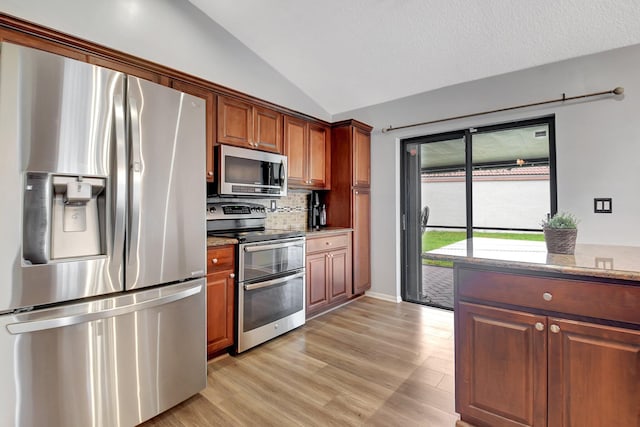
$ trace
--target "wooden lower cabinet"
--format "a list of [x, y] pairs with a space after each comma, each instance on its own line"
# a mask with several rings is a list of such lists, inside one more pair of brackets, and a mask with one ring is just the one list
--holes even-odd
[[[640, 291], [637, 286], [622, 286], [618, 284], [566, 280], [496, 272], [478, 271], [456, 265], [456, 305], [455, 309], [456, 363], [456, 411], [461, 414], [462, 425], [501, 427], [514, 426], [602, 427], [619, 425], [640, 427], [640, 314], [628, 328], [612, 324], [612, 319], [628, 316], [631, 306], [610, 307], [611, 318], [590, 319], [582, 315], [579, 320], [571, 319], [572, 313], [583, 313], [593, 302], [587, 282], [596, 294], [604, 285], [615, 300], [619, 291], [631, 299]], [[529, 307], [507, 307], [495, 300], [508, 300], [508, 295], [483, 299], [483, 295], [495, 295], [488, 277], [493, 277], [496, 283], [511, 283], [511, 293], [539, 293], [539, 297], [527, 300]], [[561, 292], [573, 283], [587, 291], [578, 297]], [[550, 316], [549, 308], [566, 307], [566, 319], [560, 313]]]
[[235, 295], [235, 249], [232, 244], [218, 247], [209, 247], [207, 253], [207, 353], [211, 355], [233, 345], [234, 339]]
[[307, 237], [306, 274], [306, 313], [307, 317], [318, 313], [346, 301], [351, 295], [352, 270], [351, 257], [351, 231], [327, 236]]
[[545, 322], [545, 317], [518, 311], [508, 310], [473, 304], [459, 303], [456, 313], [462, 335], [457, 349], [456, 396], [456, 411], [464, 415], [469, 422], [476, 421], [479, 425], [502, 426], [546, 426], [546, 399], [547, 367], [546, 334], [536, 330], [536, 324]]

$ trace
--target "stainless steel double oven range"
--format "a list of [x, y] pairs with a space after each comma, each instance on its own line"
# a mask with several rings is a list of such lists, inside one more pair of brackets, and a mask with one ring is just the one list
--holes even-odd
[[305, 241], [304, 232], [298, 231], [265, 229], [266, 209], [262, 205], [254, 203], [214, 202], [207, 205], [207, 227], [209, 235], [236, 238], [240, 242], [237, 246], [237, 271], [236, 342], [235, 351], [239, 353], [305, 324]]

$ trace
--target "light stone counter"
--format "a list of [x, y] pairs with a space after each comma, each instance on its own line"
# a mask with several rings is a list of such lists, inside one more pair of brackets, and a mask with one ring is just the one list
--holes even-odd
[[640, 282], [640, 247], [585, 244], [576, 245], [575, 255], [563, 255], [547, 253], [545, 242], [524, 241], [501, 239], [479, 238], [465, 240], [422, 254], [422, 259], [450, 261], [458, 261], [482, 265], [507, 268], [516, 268], [576, 275], [635, 281]]
[[238, 240], [234, 238], [220, 237], [213, 237], [209, 236], [208, 238], [207, 236], [207, 246], [209, 247], [218, 246], [229, 245], [233, 245], [238, 243]]

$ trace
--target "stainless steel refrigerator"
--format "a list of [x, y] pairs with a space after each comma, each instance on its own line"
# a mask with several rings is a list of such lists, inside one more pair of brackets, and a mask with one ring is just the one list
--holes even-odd
[[205, 105], [201, 99], [115, 71], [5, 42], [0, 45], [0, 230], [0, 426], [133, 426], [194, 395], [206, 386], [205, 275], [206, 256]]

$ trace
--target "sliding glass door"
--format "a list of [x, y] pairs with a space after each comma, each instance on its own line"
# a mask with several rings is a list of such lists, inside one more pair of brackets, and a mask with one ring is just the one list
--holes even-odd
[[468, 238], [499, 239], [542, 240], [540, 221], [548, 214], [556, 211], [554, 130], [553, 118], [547, 118], [414, 138], [402, 142], [403, 154], [403, 300], [448, 308], [453, 308], [453, 275], [451, 263], [422, 260], [422, 253], [456, 244]]

